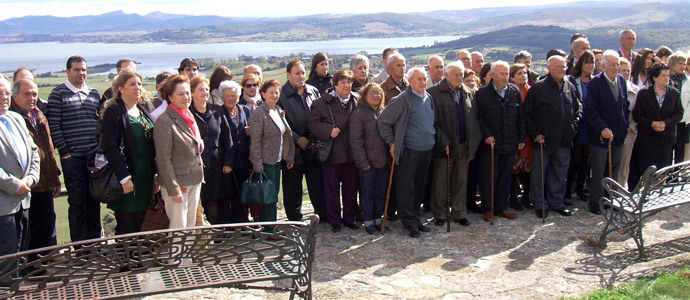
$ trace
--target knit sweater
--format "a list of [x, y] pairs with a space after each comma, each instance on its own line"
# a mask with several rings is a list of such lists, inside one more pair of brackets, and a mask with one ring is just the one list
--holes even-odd
[[[97, 149], [97, 140], [96, 135], [97, 131], [99, 102], [99, 91], [86, 87], [82, 90], [76, 92], [63, 83], [54, 88], [49, 97], [48, 102], [48, 113], [47, 117], [49, 122], [51, 135], [54, 145], [58, 150], [61, 156], [68, 154], [78, 157], [83, 157], [91, 155], [95, 153]], [[89, 90], [87, 95], [84, 90]]]

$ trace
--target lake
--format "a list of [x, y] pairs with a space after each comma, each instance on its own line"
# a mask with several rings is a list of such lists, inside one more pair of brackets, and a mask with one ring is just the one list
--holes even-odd
[[378, 54], [388, 47], [394, 47], [398, 48], [431, 45], [436, 41], [442, 42], [461, 38], [458, 36], [430, 36], [426, 37], [413, 37], [374, 39], [351, 39], [320, 41], [290, 42], [250, 42], [203, 44], [177, 44], [155, 43], [126, 44], [84, 43], [60, 43], [56, 42], [0, 44], [0, 72], [12, 71], [21, 66], [25, 66], [34, 69], [39, 73], [64, 70], [67, 58], [73, 55], [80, 55], [86, 58], [89, 65], [96, 65], [106, 63], [115, 63], [119, 58], [130, 57], [139, 62], [138, 69], [144, 76], [154, 76], [162, 70], [175, 71], [183, 57], [226, 59], [231, 58], [236, 58], [240, 55], [255, 56], [286, 56], [291, 54], [303, 52], [309, 55], [321, 51], [331, 54], [354, 54], [364, 50], [370, 54]]

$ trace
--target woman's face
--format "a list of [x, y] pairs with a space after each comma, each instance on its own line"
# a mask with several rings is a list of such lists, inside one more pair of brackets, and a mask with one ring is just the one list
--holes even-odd
[[351, 92], [352, 82], [349, 77], [338, 81], [334, 89], [338, 95], [342, 98], [349, 98], [350, 92]]
[[197, 105], [201, 104], [203, 105], [208, 100], [210, 96], [209, 89], [208, 85], [204, 82], [200, 82], [202, 83], [198, 84], [192, 94], [192, 98], [195, 104]]
[[653, 78], [654, 82], [657, 87], [664, 87], [668, 85], [670, 81], [670, 70], [662, 70], [659, 75], [659, 76]]
[[653, 53], [649, 53], [646, 57], [645, 61], [645, 65], [644, 67], [645, 69], [650, 68], [654, 60], [654, 55]]
[[323, 77], [325, 77], [327, 74], [329, 70], [329, 63], [327, 58], [326, 60], [319, 62], [316, 67], [317, 75]]
[[686, 62], [686, 73], [689, 74], [690, 74], [690, 56]]
[[587, 62], [583, 63], [582, 68], [582, 75], [588, 76], [592, 74], [594, 72], [595, 66], [595, 62], [593, 61], [589, 62]]
[[673, 73], [675, 74], [682, 74], [684, 71], [686, 67], [686, 62], [683, 60], [676, 62], [673, 67], [672, 65]]
[[367, 104], [373, 107], [375, 107], [379, 106], [382, 100], [383, 96], [383, 92], [381, 88], [379, 87], [373, 87], [368, 90], [365, 100], [366, 99]]
[[272, 108], [275, 107], [275, 106], [278, 101], [280, 94], [280, 87], [274, 85], [270, 87], [264, 92], [261, 95], [268, 106]]
[[464, 85], [471, 89], [474, 89], [475, 87], [476, 80], [475, 79], [475, 74], [472, 74], [465, 77], [464, 76], [463, 83]]
[[256, 95], [259, 88], [259, 84], [253, 78], [245, 81], [243, 88], [244, 93], [248, 96], [251, 97], [257, 96]]
[[119, 86], [118, 89], [121, 95], [123, 100], [135, 101], [141, 98], [142, 92], [142, 84], [141, 79], [137, 76], [132, 76], [125, 82], [124, 86]]
[[619, 73], [627, 80], [630, 80], [631, 69], [631, 65], [626, 63], [627, 64], [621, 64], [619, 69]]
[[170, 103], [178, 109], [184, 109], [189, 107], [191, 103], [191, 96], [189, 83], [185, 82], [177, 84], [173, 93], [169, 97]]
[[367, 80], [369, 73], [368, 71], [369, 67], [368, 63], [364, 62], [362, 62], [355, 67], [354, 72], [354, 79], [359, 82], [364, 82]]
[[237, 92], [232, 89], [228, 88], [227, 88], [223, 90], [223, 92], [222, 99], [225, 106], [229, 108], [233, 108], [237, 103], [239, 99], [239, 96]]
[[515, 84], [518, 85], [525, 85], [527, 82], [528, 77], [526, 68], [520, 68], [522, 69], [518, 69], [512, 79]]

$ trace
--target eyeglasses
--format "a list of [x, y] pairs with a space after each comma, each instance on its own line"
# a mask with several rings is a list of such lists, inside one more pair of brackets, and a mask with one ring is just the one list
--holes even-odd
[[257, 83], [254, 83], [250, 84], [245, 84], [244, 87], [247, 88], [255, 87], [259, 87], [259, 84]]
[[382, 92], [373, 90], [372, 91], [368, 91], [367, 95], [368, 93], [368, 95], [377, 96], [381, 96], [382, 94]]

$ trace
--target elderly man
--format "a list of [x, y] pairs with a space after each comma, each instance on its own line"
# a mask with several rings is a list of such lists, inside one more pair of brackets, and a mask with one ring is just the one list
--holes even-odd
[[378, 120], [378, 129], [384, 141], [390, 145], [390, 153], [397, 165], [394, 177], [394, 181], [396, 188], [399, 217], [402, 223], [409, 232], [409, 236], [413, 238], [421, 237], [419, 231], [426, 232], [431, 230], [422, 224], [419, 217], [419, 201], [421, 201], [433, 149], [435, 143], [434, 114], [432, 99], [425, 89], [426, 85], [426, 74], [422, 68], [411, 68], [406, 75], [411, 85], [397, 96], [392, 99], [390, 103], [384, 110]]
[[[479, 126], [481, 130], [483, 142], [480, 146], [480, 167], [482, 171], [480, 177], [480, 189], [482, 197], [482, 210], [484, 214], [483, 219], [489, 222], [493, 221], [494, 215], [510, 219], [514, 219], [518, 216], [508, 210], [508, 204], [513, 168], [516, 157], [517, 151], [523, 148], [526, 141], [525, 126], [521, 109], [522, 101], [518, 87], [508, 82], [510, 65], [504, 61], [498, 61], [491, 64], [492, 79], [487, 85], [479, 89], [476, 94]], [[492, 201], [492, 184], [494, 193]], [[494, 171], [486, 171], [491, 169], [493, 165]]]
[[585, 51], [590, 50], [590, 45], [586, 37], [579, 37], [574, 40], [571, 44], [571, 50], [572, 56], [567, 65], [567, 74], [569, 74], [576, 64], [579, 58]]
[[471, 68], [475, 73], [476, 74], [480, 74], [482, 67], [484, 64], [484, 58], [482, 53], [476, 51], [471, 53], [471, 57], [472, 63]]
[[[591, 190], [588, 205], [591, 213], [600, 214], [599, 201], [603, 195], [603, 189], [601, 182], [605, 175], [617, 180], [621, 159], [621, 153], [629, 125], [629, 118], [630, 114], [626, 79], [618, 73], [620, 65], [618, 52], [612, 50], [608, 50], [603, 53], [601, 61], [604, 71], [592, 78], [589, 84], [584, 114], [589, 124], [590, 159], [592, 167], [591, 181], [589, 185]], [[611, 158], [612, 174], [608, 173], [607, 163], [608, 145], [611, 144]]]
[[28, 250], [57, 245], [56, 222], [56, 217], [53, 200], [61, 192], [61, 184], [59, 178], [59, 171], [50, 134], [48, 122], [43, 113], [37, 108], [38, 98], [38, 87], [31, 79], [22, 79], [13, 84], [13, 101], [9, 108], [23, 117], [27, 129], [33, 141], [37, 146], [40, 159], [40, 179], [37, 184], [32, 190], [29, 212], [28, 240], [27, 245]]
[[[39, 155], [37, 146], [33, 141], [24, 123], [22, 116], [12, 111], [8, 111], [12, 94], [9, 81], [4, 75], [0, 75], [0, 255], [12, 254], [26, 249], [28, 223], [31, 193], [31, 189], [35, 187], [39, 180]], [[6, 268], [3, 263], [0, 268]]]
[[[542, 218], [547, 217], [547, 210], [553, 210], [564, 216], [568, 216], [572, 214], [564, 205], [564, 201], [566, 177], [570, 159], [570, 149], [576, 133], [576, 123], [581, 116], [580, 100], [576, 88], [565, 77], [567, 68], [565, 58], [559, 55], [553, 55], [547, 61], [548, 73], [544, 79], [534, 84], [527, 93], [524, 105], [525, 121], [527, 132], [533, 140], [533, 158], [532, 163], [530, 199], [535, 207], [537, 217]], [[543, 190], [546, 199], [541, 198]], [[541, 182], [543, 176], [546, 182]]]
[[[467, 69], [472, 69], [472, 60], [470, 52], [466, 50], [462, 50], [458, 51], [456, 60], [462, 62], [466, 70]], [[479, 75], [479, 72], [475, 71], [475, 74]]]
[[388, 60], [391, 54], [396, 53], [399, 51], [395, 48], [387, 48], [383, 50], [382, 57], [381, 61], [384, 68], [385, 69], [371, 80], [375, 83], [380, 84], [381, 84], [387, 80], [389, 76], [389, 74], [387, 71]]
[[301, 210], [303, 193], [302, 182], [305, 176], [312, 205], [322, 221], [327, 220], [327, 213], [325, 204], [324, 183], [322, 175], [322, 166], [311, 155], [308, 149], [310, 133], [307, 125], [312, 103], [321, 96], [316, 88], [305, 83], [305, 64], [300, 61], [290, 61], [286, 68], [287, 81], [282, 87], [278, 105], [284, 109], [286, 119], [292, 131], [292, 137], [295, 144], [295, 159], [293, 168], [287, 168], [287, 163], [283, 163], [282, 168], [283, 178], [282, 182], [284, 205], [288, 219], [292, 221], [301, 220], [302, 216]]
[[632, 66], [636, 53], [633, 49], [635, 45], [636, 41], [636, 33], [631, 29], [623, 29], [619, 34], [619, 38], [620, 48], [618, 51], [619, 56], [627, 59]]
[[514, 63], [520, 63], [524, 64], [527, 68], [528, 72], [528, 83], [530, 86], [537, 82], [538, 80], [539, 74], [532, 70], [531, 67], [531, 63], [532, 57], [531, 53], [526, 50], [522, 50], [515, 54], [514, 59]]
[[[134, 59], [130, 58], [122, 58], [117, 61], [116, 66], [116, 73], [119, 74], [123, 69], [127, 68], [131, 68], [135, 70], [136, 70], [137, 66], [137, 62]], [[112, 87], [109, 87], [103, 94], [101, 98], [100, 102], [101, 106], [106, 100], [113, 98], [113, 94]]]
[[[28, 79], [32, 81], [34, 81], [34, 74], [32, 70], [26, 67], [19, 67], [13, 74], [13, 80], [12, 84], [14, 84], [18, 81], [22, 79]], [[39, 98], [37, 103], [36, 105], [40, 111], [44, 114], [48, 113], [47, 112], [48, 101], [44, 99], [40, 98]]]
[[70, 235], [72, 242], [101, 237], [100, 208], [100, 203], [92, 197], [89, 191], [89, 172], [87, 165], [97, 151], [98, 142], [96, 138], [98, 121], [97, 113], [99, 108], [99, 92], [86, 85], [87, 71], [87, 62], [82, 56], [72, 56], [67, 61], [67, 81], [55, 87], [49, 95], [49, 107], [47, 116], [49, 123], [51, 137], [55, 147], [59, 151], [66, 189], [68, 194]]
[[385, 96], [384, 103], [386, 105], [390, 102], [392, 98], [398, 95], [408, 87], [408, 82], [405, 78], [406, 63], [405, 58], [402, 54], [395, 52], [389, 56], [387, 61], [386, 70], [389, 76], [381, 85], [383, 91]]
[[250, 64], [250, 65], [245, 66], [243, 70], [243, 77], [247, 76], [249, 74], [255, 74], [258, 78], [260, 82], [264, 82], [262, 80], [262, 68], [258, 65], [254, 64]]
[[[477, 149], [481, 136], [476, 116], [476, 105], [473, 92], [462, 84], [464, 69], [464, 65], [459, 61], [455, 61], [448, 64], [444, 70], [445, 78], [438, 84], [426, 90], [433, 99], [434, 108], [436, 145], [433, 156], [433, 178], [431, 208], [437, 227], [445, 224], [448, 205], [447, 192], [448, 183], [451, 185], [451, 219], [464, 226], [469, 226], [470, 222], [466, 219], [467, 213], [466, 203], [467, 197], [467, 180], [469, 163]], [[448, 182], [448, 166], [450, 164], [451, 182]]]
[[437, 85], [442, 79], [444, 74], [444, 61], [439, 55], [433, 55], [428, 58], [427, 65], [427, 69], [429, 73], [429, 77], [427, 80], [427, 88]]

